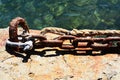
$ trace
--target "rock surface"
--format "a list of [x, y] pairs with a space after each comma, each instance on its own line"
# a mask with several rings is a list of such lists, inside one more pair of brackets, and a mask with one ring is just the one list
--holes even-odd
[[[59, 51], [46, 51], [46, 53], [45, 55], [41, 55], [44, 53], [39, 50], [39, 52], [35, 52], [30, 55], [30, 56], [23, 53], [9, 54], [11, 53], [6, 52], [5, 47], [5, 43], [8, 38], [8, 29], [0, 29], [0, 69], [0, 80], [119, 80], [120, 78], [120, 59], [119, 54], [112, 54], [98, 55], [92, 56], [94, 55], [84, 55], [80, 54], [76, 55], [71, 51], [67, 52], [68, 51], [63, 52]], [[37, 34], [40, 32], [38, 31], [32, 31], [34, 30], [30, 31], [35, 34]], [[24, 61], [28, 60], [27, 61], [27, 62]], [[63, 53], [65, 54], [60, 54]], [[51, 36], [53, 36], [52, 34]]]

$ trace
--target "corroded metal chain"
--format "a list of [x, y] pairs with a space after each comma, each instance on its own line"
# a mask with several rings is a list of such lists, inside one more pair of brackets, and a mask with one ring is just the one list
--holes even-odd
[[[71, 31], [65, 29], [59, 28], [52, 28], [54, 27], [45, 28], [40, 31], [40, 35], [30, 35], [29, 32], [28, 26], [26, 24], [25, 20], [22, 18], [18, 17], [14, 19], [10, 22], [9, 31], [9, 39], [6, 44], [7, 45], [11, 47], [23, 48], [24, 51], [38, 48], [51, 47], [59, 47], [61, 49], [73, 49], [87, 51], [87, 50], [91, 51], [98, 50], [103, 50], [111, 48], [115, 47], [113, 48], [119, 49], [120, 47], [120, 31], [118, 30], [80, 30], [74, 29]], [[47, 37], [45, 37], [45, 34], [49, 32], [50, 33], [59, 34], [59, 36], [51, 40], [47, 39]], [[17, 30], [18, 25], [20, 25], [23, 29], [23, 33], [19, 35], [18, 36]], [[24, 34], [27, 33], [28, 31], [28, 34]]]
[[24, 29], [23, 34], [27, 33], [28, 32], [29, 34], [29, 28], [24, 19], [20, 17], [17, 17], [11, 21], [9, 25], [9, 40], [14, 42], [18, 42], [18, 37], [17, 39], [18, 35], [17, 32], [18, 34], [18, 26], [20, 26]]
[[[84, 37], [77, 37], [69, 35], [64, 35], [66, 36], [61, 36], [57, 39], [53, 40], [49, 40], [45, 39], [45, 38], [44, 36], [44, 40], [41, 40], [43, 36], [41, 38], [39, 37], [40, 40], [41, 41], [35, 44], [34, 43], [34, 47], [38, 48], [43, 47], [41, 48], [46, 47], [58, 47], [64, 49], [68, 49], [83, 48], [92, 48], [94, 50], [95, 49], [99, 49], [97, 50], [102, 49], [109, 48], [110, 47], [120, 47], [119, 45], [120, 45], [119, 43], [120, 39], [120, 37], [112, 37], [102, 38], [98, 38]], [[65, 40], [69, 40], [69, 43], [67, 44], [63, 44]], [[111, 42], [115, 41], [118, 43], [115, 44]]]

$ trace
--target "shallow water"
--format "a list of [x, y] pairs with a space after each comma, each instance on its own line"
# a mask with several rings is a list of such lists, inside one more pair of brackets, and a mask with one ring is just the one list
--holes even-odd
[[75, 28], [80, 29], [120, 29], [120, 0], [61, 0], [28, 0], [30, 1], [24, 0], [0, 0], [0, 26], [1, 28], [6, 27], [8, 26], [10, 21], [14, 18], [18, 16], [20, 16], [26, 19], [27, 22], [31, 29], [41, 29], [45, 27], [52, 26], [59, 27], [67, 29], [71, 29]]

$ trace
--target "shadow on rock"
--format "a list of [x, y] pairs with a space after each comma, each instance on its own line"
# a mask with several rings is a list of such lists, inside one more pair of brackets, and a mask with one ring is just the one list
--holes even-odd
[[[87, 55], [92, 56], [102, 56], [106, 54], [119, 54], [120, 53], [120, 49], [111, 49], [113, 48], [109, 49], [106, 49], [102, 51], [94, 51], [88, 50], [90, 51], [85, 51], [71, 50], [65, 50], [51, 49], [47, 49], [40, 51], [31, 50], [27, 51], [23, 51], [21, 48], [21, 50], [17, 52], [18, 51], [13, 51], [15, 50], [11, 48], [7, 46], [6, 45], [6, 50], [9, 54], [14, 55], [17, 57], [19, 57], [23, 58], [23, 62], [28, 62], [28, 59], [30, 59], [30, 56], [33, 55], [38, 55], [42, 57], [53, 57], [61, 55], [65, 55], [69, 54], [77, 56], [89, 56]], [[46, 53], [50, 51], [55, 51], [55, 53], [49, 54]], [[25, 54], [27, 55], [22, 55]]]

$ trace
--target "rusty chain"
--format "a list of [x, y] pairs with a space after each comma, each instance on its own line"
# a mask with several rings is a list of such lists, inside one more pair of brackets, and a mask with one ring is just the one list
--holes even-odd
[[[28, 26], [26, 24], [25, 20], [22, 18], [18, 17], [14, 19], [10, 22], [9, 31], [9, 39], [6, 44], [9, 46], [13, 47], [22, 48], [26, 51], [27, 50], [35, 49], [39, 48], [50, 47], [58, 47], [62, 49], [73, 49], [86, 51], [89, 50], [91, 51], [96, 50], [103, 50], [114, 47], [119, 49], [120, 47], [120, 31], [118, 30], [80, 30], [74, 29], [71, 31], [65, 29], [59, 28], [52, 28], [54, 27], [45, 28], [40, 31], [40, 35], [33, 35], [29, 34], [29, 30]], [[47, 39], [44, 35], [49, 32], [55, 34], [59, 34], [60, 36], [54, 39], [50, 40]], [[23, 29], [23, 30], [22, 34], [18, 35], [17, 32], [17, 28], [19, 24]], [[69, 43], [64, 43], [64, 41], [66, 41]], [[26, 34], [27, 32], [28, 34]], [[18, 44], [19, 43], [21, 44]], [[21, 46], [23, 47], [20, 47]]]

